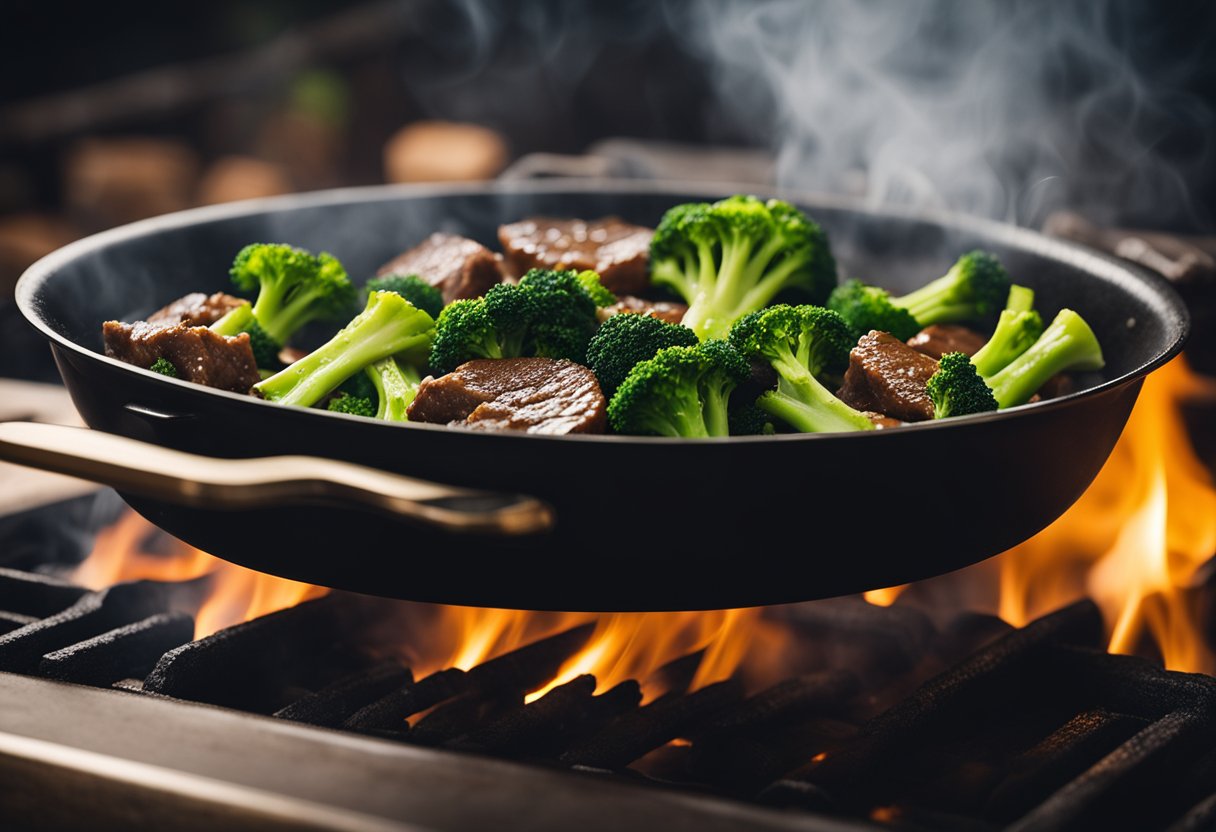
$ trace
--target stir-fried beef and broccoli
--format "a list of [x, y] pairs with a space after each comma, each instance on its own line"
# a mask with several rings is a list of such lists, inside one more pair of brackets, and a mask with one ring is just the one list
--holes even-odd
[[[268, 401], [387, 421], [429, 422], [480, 430], [699, 437], [862, 431], [993, 411], [1068, 392], [1070, 372], [1102, 369], [1102, 349], [1081, 314], [1064, 308], [1045, 326], [1031, 289], [1015, 284], [995, 255], [981, 251], [965, 252], [945, 274], [902, 296], [852, 278], [837, 285], [837, 267], [823, 230], [788, 202], [738, 195], [715, 202], [672, 206], [653, 230], [611, 218], [596, 220], [531, 218], [498, 229], [504, 256], [456, 234], [437, 233], [387, 263], [359, 289], [336, 258], [280, 243], [253, 243], [237, 253], [230, 275], [237, 293], [190, 294], [137, 323], [106, 322], [102, 327], [106, 354], [169, 377], [260, 397]], [[309, 353], [293, 348], [292, 338], [317, 321], [333, 324], [333, 337]]]

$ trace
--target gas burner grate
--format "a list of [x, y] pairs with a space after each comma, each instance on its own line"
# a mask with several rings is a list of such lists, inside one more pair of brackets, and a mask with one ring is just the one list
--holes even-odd
[[1142, 659], [1104, 653], [1101, 616], [1092, 602], [1078, 602], [1016, 630], [992, 617], [968, 612], [940, 630], [916, 609], [843, 599], [774, 610], [802, 638], [830, 644], [835, 665], [788, 679], [749, 696], [735, 679], [690, 690], [699, 656], [679, 660], [663, 670], [666, 693], [645, 704], [638, 680], [597, 693], [594, 677], [581, 675], [528, 702], [524, 695], [545, 685], [590, 638], [590, 625], [567, 630], [470, 668], [441, 670], [417, 679], [401, 662], [375, 655], [363, 635], [381, 625], [386, 605], [343, 594], [328, 595], [194, 640], [190, 609], [205, 589], [205, 579], [179, 582], [136, 581], [93, 592], [38, 574], [5, 569], [0, 571], [0, 671], [209, 704], [392, 740], [718, 795], [818, 817], [861, 818], [897, 829], [1036, 830], [1088, 828], [1199, 829], [1216, 817], [1216, 680], [1163, 670]]

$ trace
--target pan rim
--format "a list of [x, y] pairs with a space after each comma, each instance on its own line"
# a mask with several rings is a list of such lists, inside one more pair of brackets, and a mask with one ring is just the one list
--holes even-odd
[[[360, 186], [290, 194], [194, 208], [141, 220], [79, 239], [39, 259], [22, 274], [15, 287], [15, 303], [26, 321], [57, 347], [116, 368], [252, 406], [283, 408], [273, 402], [165, 377], [93, 351], [58, 333], [39, 312], [38, 291], [54, 273], [73, 261], [113, 245], [175, 229], [278, 211], [318, 208], [355, 202], [386, 202], [399, 199], [489, 194], [617, 193], [626, 194], [697, 194], [709, 199], [740, 192], [782, 198], [807, 207], [812, 216], [816, 208], [848, 211], [871, 216], [933, 223], [946, 228], [975, 233], [998, 242], [1056, 260], [1107, 279], [1158, 312], [1173, 337], [1147, 361], [1114, 378], [1058, 398], [982, 414], [906, 424], [891, 429], [824, 434], [786, 434], [695, 439], [661, 437], [575, 434], [558, 436], [511, 431], [482, 432], [424, 423], [377, 423], [381, 429], [438, 431], [510, 441], [604, 443], [637, 443], [656, 446], [714, 446], [756, 443], [826, 441], [878, 441], [879, 437], [907, 436], [919, 432], [1016, 419], [1068, 406], [1075, 400], [1093, 397], [1140, 380], [1180, 353], [1191, 331], [1191, 318], [1183, 300], [1164, 277], [1081, 245], [1007, 223], [944, 210], [873, 204], [855, 197], [727, 182], [651, 181], [588, 178]], [[297, 417], [351, 419], [367, 425], [367, 418], [309, 408], [292, 408]]]

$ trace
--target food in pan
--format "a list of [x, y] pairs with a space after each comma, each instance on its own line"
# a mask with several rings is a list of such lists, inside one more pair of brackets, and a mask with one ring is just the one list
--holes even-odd
[[[555, 434], [607, 432], [693, 438], [785, 432], [815, 433], [872, 430], [1009, 408], [1062, 389], [1067, 372], [1099, 370], [1104, 364], [1096, 336], [1078, 313], [1065, 308], [1045, 327], [1031, 289], [1013, 284], [998, 259], [982, 250], [964, 253], [947, 273], [900, 297], [852, 278], [837, 286], [836, 265], [823, 229], [789, 202], [738, 195], [712, 203], [684, 203], [668, 210], [654, 231], [620, 221], [531, 218], [499, 228], [505, 258], [472, 240], [439, 232], [390, 261], [358, 291], [337, 259], [284, 244], [251, 244], [238, 253], [230, 273], [235, 286], [253, 298], [192, 293], [139, 322], [103, 324], [106, 354], [165, 375], [292, 405], [388, 421], [429, 422], [476, 430], [511, 430]], [[331, 321], [336, 329], [330, 340], [306, 354], [290, 347], [293, 337], [314, 321]]]

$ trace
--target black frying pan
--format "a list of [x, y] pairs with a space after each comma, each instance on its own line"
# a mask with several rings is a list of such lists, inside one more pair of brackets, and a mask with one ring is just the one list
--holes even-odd
[[156, 524], [205, 551], [264, 572], [354, 591], [436, 602], [540, 609], [623, 610], [720, 608], [807, 600], [927, 578], [981, 560], [1027, 539], [1061, 514], [1091, 483], [1124, 426], [1145, 375], [1180, 350], [1190, 325], [1184, 306], [1163, 280], [1085, 250], [1017, 228], [955, 216], [867, 208], [840, 201], [794, 198], [827, 229], [843, 272], [904, 291], [943, 273], [961, 252], [980, 246], [997, 253], [1017, 282], [1030, 285], [1047, 320], [1063, 305], [1078, 309], [1098, 333], [1108, 364], [1103, 373], [1083, 378], [1080, 393], [992, 414], [875, 432], [679, 441], [608, 436], [554, 437], [464, 431], [429, 425], [397, 425], [281, 405], [170, 380], [102, 356], [99, 329], [105, 319], [135, 320], [184, 293], [225, 289], [227, 268], [237, 249], [252, 241], [282, 241], [335, 253], [357, 279], [436, 229], [455, 231], [494, 245], [497, 224], [535, 214], [588, 217], [612, 214], [651, 225], [673, 204], [731, 193], [685, 186], [552, 181], [544, 184], [360, 189], [295, 196], [192, 211], [139, 223], [78, 242], [33, 265], [17, 286], [21, 312], [47, 337], [72, 398], [90, 427], [212, 457], [315, 454], [470, 488], [531, 494], [552, 505], [557, 521], [551, 533], [497, 537], [404, 524], [380, 513], [292, 500], [246, 509], [182, 507], [163, 499], [127, 494], [130, 504]]

